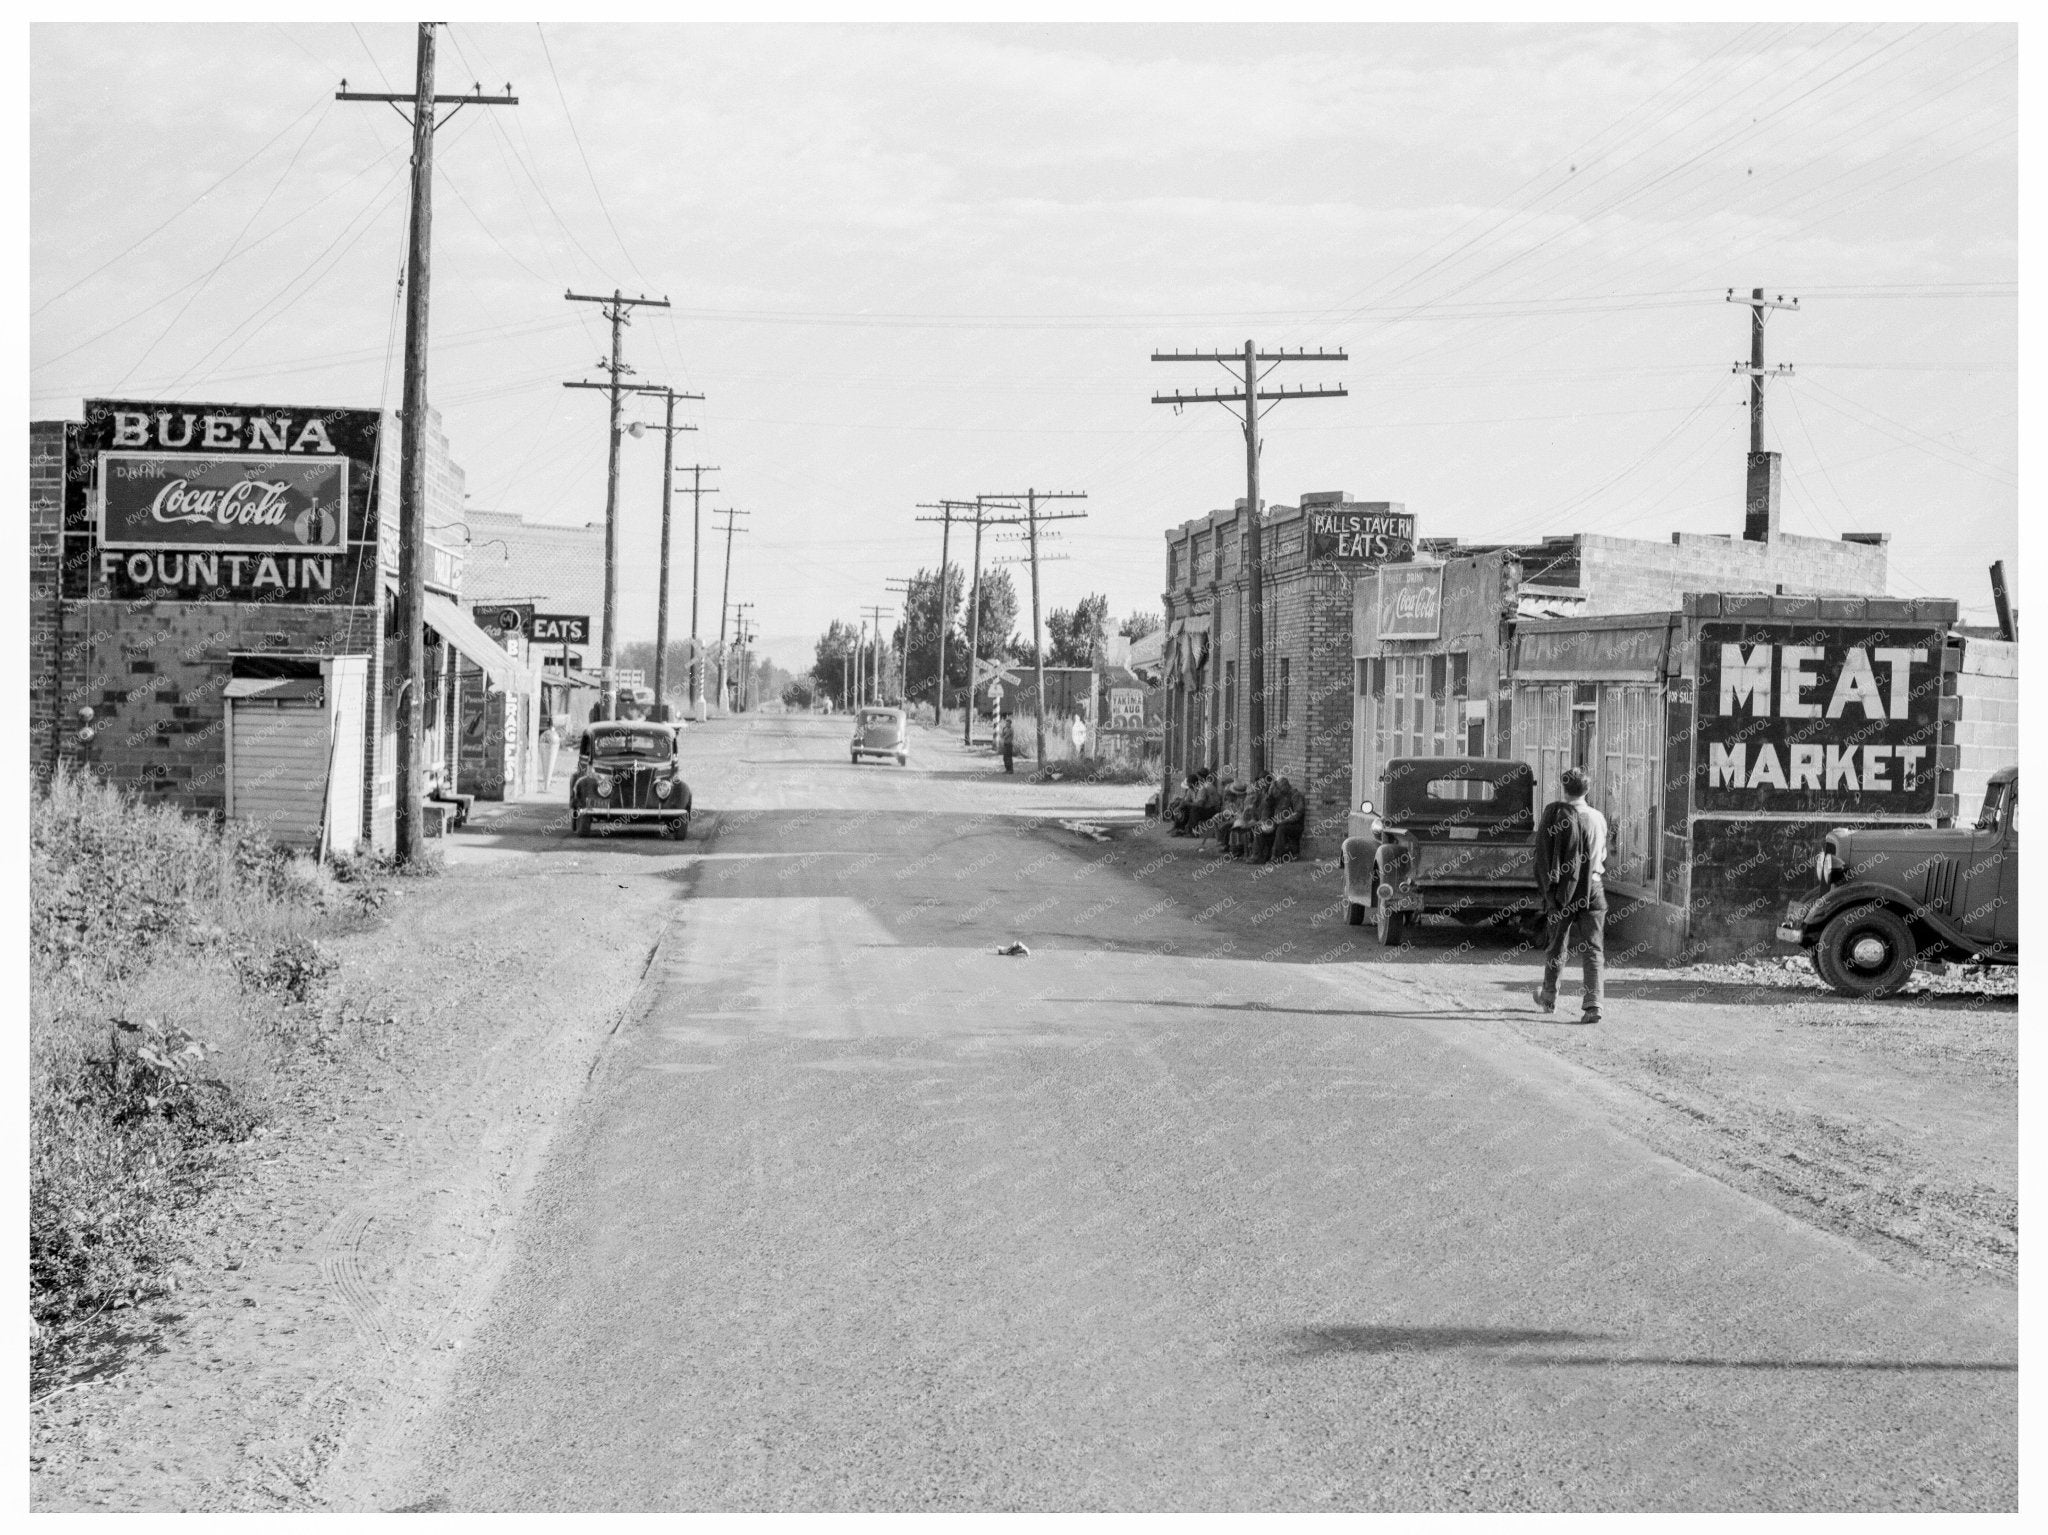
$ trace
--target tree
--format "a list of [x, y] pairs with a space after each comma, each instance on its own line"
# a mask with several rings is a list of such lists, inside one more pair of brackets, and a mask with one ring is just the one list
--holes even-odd
[[1130, 614], [1119, 627], [1118, 633], [1126, 639], [1135, 643], [1160, 630], [1162, 626], [1162, 619], [1158, 613], [1140, 610]]
[[936, 572], [922, 568], [912, 577], [904, 600], [905, 623], [898, 625], [889, 645], [901, 679], [903, 650], [907, 632], [909, 647], [909, 698], [914, 701], [932, 702], [932, 672], [941, 622], [947, 637], [947, 681], [950, 698], [967, 685], [969, 674], [965, 638], [959, 626], [964, 584], [959, 566], [948, 564], [945, 588], [946, 610], [942, 618], [940, 611], [941, 586]]
[[1047, 664], [1055, 666], [1082, 667], [1092, 665], [1099, 655], [1106, 633], [1108, 618], [1108, 600], [1105, 594], [1092, 594], [1083, 598], [1071, 609], [1055, 608], [1047, 621], [1048, 654]]
[[979, 657], [985, 660], [1003, 656], [1009, 646], [1017, 618], [1019, 603], [1010, 571], [999, 568], [984, 572], [970, 597], [969, 619], [971, 623], [975, 608], [979, 609]]
[[807, 710], [811, 708], [819, 691], [814, 678], [808, 674], [798, 677], [790, 678], [782, 687], [779, 695], [785, 706], [792, 709]]

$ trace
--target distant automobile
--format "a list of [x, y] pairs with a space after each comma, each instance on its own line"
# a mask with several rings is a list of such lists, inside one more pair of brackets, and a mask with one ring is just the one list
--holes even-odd
[[597, 822], [653, 825], [675, 840], [686, 839], [693, 810], [692, 790], [680, 774], [678, 727], [669, 724], [641, 721], [594, 722], [583, 733], [569, 791], [573, 830], [576, 837], [588, 837]]
[[907, 721], [903, 709], [879, 706], [866, 706], [856, 712], [851, 746], [851, 759], [856, 766], [866, 757], [893, 758], [898, 765], [907, 765]]

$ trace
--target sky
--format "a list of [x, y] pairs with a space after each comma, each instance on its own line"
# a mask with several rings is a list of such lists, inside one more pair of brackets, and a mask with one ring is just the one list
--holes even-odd
[[[624, 332], [636, 379], [706, 396], [678, 406], [677, 463], [706, 463], [704, 613], [718, 604], [712, 508], [746, 510], [732, 553], [733, 600], [752, 602], [763, 654], [801, 671], [817, 634], [939, 558], [940, 530], [919, 504], [1030, 489], [1086, 492], [1042, 568], [1044, 610], [1104, 591], [1114, 616], [1161, 608], [1165, 529], [1244, 495], [1242, 435], [1222, 406], [1155, 406], [1154, 391], [1228, 385], [1215, 364], [1153, 364], [1155, 349], [1343, 348], [1347, 362], [1281, 365], [1274, 381], [1346, 386], [1346, 397], [1284, 402], [1264, 420], [1263, 494], [1288, 505], [1310, 490], [1406, 504], [1423, 535], [1485, 542], [1584, 531], [1647, 537], [1742, 530], [1749, 320], [1728, 289], [1799, 298], [1769, 320], [1766, 446], [1783, 453], [1785, 530], [1889, 532], [1893, 593], [1956, 597], [1969, 620], [1989, 621], [1988, 563], [2003, 558], [2017, 594], [2017, 30], [1995, 25], [649, 26], [455, 23], [439, 33], [439, 90], [512, 87], [518, 107], [464, 107], [436, 135], [429, 389], [477, 508], [581, 526], [605, 511], [605, 400], [562, 381], [592, 378], [610, 339], [599, 309], [564, 292], [666, 296]], [[411, 90], [416, 38], [411, 23], [34, 26], [30, 45], [30, 413], [75, 418], [85, 397], [397, 407], [408, 129], [390, 106], [335, 101], [334, 90]], [[621, 447], [621, 637], [653, 637], [663, 441], [656, 431]], [[688, 556], [673, 575], [671, 615], [689, 613]]]

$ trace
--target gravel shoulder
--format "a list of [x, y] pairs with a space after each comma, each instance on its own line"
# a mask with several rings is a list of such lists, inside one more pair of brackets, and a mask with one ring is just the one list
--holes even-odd
[[378, 927], [334, 943], [343, 985], [391, 1020], [340, 1063], [303, 1084], [297, 1111], [246, 1147], [239, 1172], [197, 1212], [198, 1239], [159, 1337], [124, 1369], [31, 1403], [31, 1501], [35, 1510], [290, 1510], [344, 1507], [347, 1470], [431, 1402], [487, 1299], [519, 1208], [558, 1124], [632, 1000], [672, 912], [680, 872], [665, 842], [570, 843], [544, 832], [558, 807], [531, 802], [480, 807], [471, 828], [451, 839], [442, 877], [405, 886]]

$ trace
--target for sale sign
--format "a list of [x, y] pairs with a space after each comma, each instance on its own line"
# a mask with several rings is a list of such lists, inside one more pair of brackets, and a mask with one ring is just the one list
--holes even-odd
[[1941, 683], [1941, 630], [1930, 626], [1709, 622], [1699, 629], [1695, 803], [1701, 811], [1858, 815], [1931, 814], [1935, 807]]

